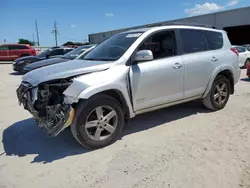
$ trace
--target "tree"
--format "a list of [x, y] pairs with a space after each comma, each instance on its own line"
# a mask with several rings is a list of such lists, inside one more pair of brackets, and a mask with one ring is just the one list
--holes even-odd
[[67, 42], [62, 45], [65, 46], [80, 46], [90, 44], [87, 42], [83, 43], [81, 42], [77, 42], [67, 41]]
[[27, 39], [20, 38], [18, 42], [18, 44], [27, 44], [31, 46], [35, 46], [33, 45], [35, 44]]

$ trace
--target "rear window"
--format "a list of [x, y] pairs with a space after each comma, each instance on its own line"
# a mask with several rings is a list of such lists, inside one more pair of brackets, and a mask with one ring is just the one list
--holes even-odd
[[10, 45], [9, 48], [9, 50], [19, 50], [30, 49], [26, 46], [18, 45], [14, 46], [16, 45]]
[[246, 52], [246, 49], [242, 47], [236, 47], [237, 51], [240, 53]]
[[207, 38], [209, 44], [211, 48], [211, 49], [215, 50], [220, 49], [223, 47], [223, 38], [222, 33], [218, 32], [209, 31], [205, 31], [205, 34]]
[[181, 37], [182, 39], [183, 49], [185, 54], [192, 53], [200, 52], [208, 50], [207, 47], [206, 39], [204, 34], [202, 31], [198, 30], [185, 29], [181, 29], [180, 32]]

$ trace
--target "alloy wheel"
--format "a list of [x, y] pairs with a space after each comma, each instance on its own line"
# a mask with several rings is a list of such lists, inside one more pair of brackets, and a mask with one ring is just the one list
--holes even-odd
[[100, 141], [104, 140], [108, 138], [115, 132], [118, 122], [118, 116], [116, 112], [111, 106], [103, 105], [104, 106], [99, 106], [92, 111], [88, 116], [85, 123], [85, 130], [87, 134], [92, 140], [96, 141]]
[[216, 88], [214, 94], [214, 101], [216, 104], [221, 106], [222, 105], [226, 102], [228, 95], [228, 89], [227, 84], [223, 82], [219, 82], [216, 86]]

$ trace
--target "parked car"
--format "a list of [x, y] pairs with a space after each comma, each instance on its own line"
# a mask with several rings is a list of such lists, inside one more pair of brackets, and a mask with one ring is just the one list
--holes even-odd
[[85, 56], [83, 60], [74, 60], [41, 68], [30, 72], [24, 75], [21, 83], [17, 90], [18, 100], [35, 118], [39, 126], [45, 128], [50, 136], [57, 136], [61, 131], [70, 126], [74, 137], [79, 143], [88, 148], [98, 148], [106, 146], [114, 142], [123, 130], [124, 121], [143, 113], [193, 100], [201, 99], [205, 107], [214, 111], [223, 109], [229, 100], [230, 95], [234, 93], [234, 86], [239, 80], [241, 71], [238, 64], [238, 54], [236, 49], [232, 47], [225, 31], [204, 27], [173, 25], [141, 29], [128, 31], [112, 36], [100, 44]]
[[250, 63], [248, 63], [247, 68], [247, 74], [245, 74], [249, 77], [247, 78], [250, 78]]
[[232, 47], [236, 48], [239, 54], [239, 66], [243, 68], [246, 68], [248, 63], [250, 62], [250, 51], [246, 50], [247, 49], [241, 46], [234, 46]]
[[33, 56], [37, 55], [37, 53], [35, 49], [28, 45], [24, 44], [2, 44], [4, 45], [0, 45], [0, 60], [14, 60], [21, 57], [29, 56]]
[[54, 64], [56, 64], [64, 62], [75, 59], [79, 56], [81, 57], [85, 54], [87, 53], [95, 47], [95, 45], [85, 45], [80, 47], [79, 47], [71, 51], [60, 57], [56, 58], [42, 60], [31, 64], [26, 65], [23, 69], [23, 72], [26, 73], [32, 70], [46, 66]]
[[241, 45], [249, 51], [250, 51], [250, 44], [244, 44], [246, 45]]
[[59, 57], [71, 51], [72, 49], [73, 48], [57, 47], [52, 47], [54, 48], [50, 48], [42, 52], [36, 56], [30, 56], [24, 57], [17, 59], [13, 62], [13, 70], [16, 71], [21, 72], [22, 74], [24, 66], [29, 65], [27, 64], [32, 64], [32, 63], [46, 59], [52, 58]]

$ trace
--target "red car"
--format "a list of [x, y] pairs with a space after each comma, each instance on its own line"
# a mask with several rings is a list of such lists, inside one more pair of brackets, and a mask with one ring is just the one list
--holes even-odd
[[247, 75], [250, 79], [250, 63], [248, 63], [247, 66]]
[[2, 44], [4, 45], [0, 45], [0, 60], [14, 60], [18, 58], [26, 56], [30, 56], [37, 55], [37, 54], [36, 50], [29, 45], [23, 44]]

